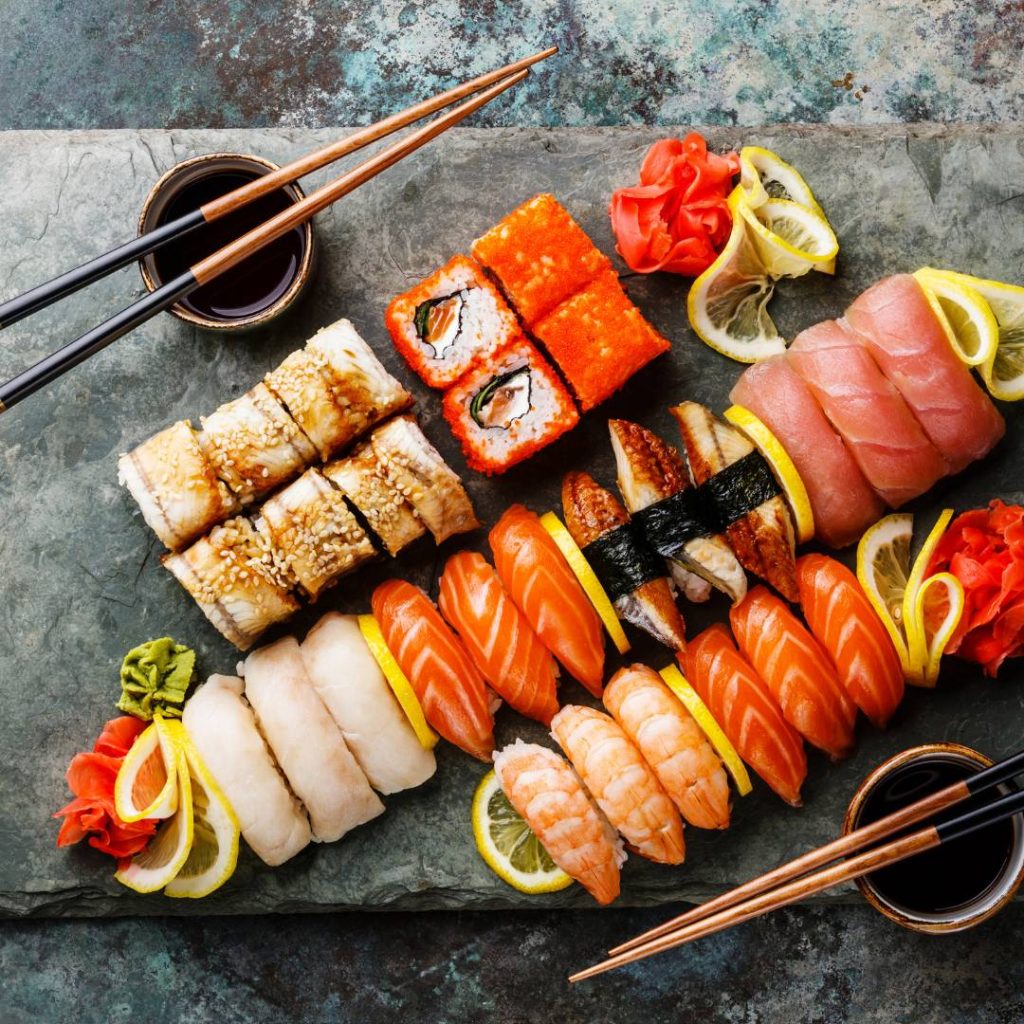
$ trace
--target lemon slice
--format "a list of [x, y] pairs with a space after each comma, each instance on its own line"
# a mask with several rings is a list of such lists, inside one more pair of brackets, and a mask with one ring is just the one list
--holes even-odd
[[178, 793], [175, 752], [161, 717], [157, 715], [153, 721], [138, 737], [126, 755], [116, 777], [114, 789], [114, 803], [117, 816], [126, 823], [147, 819], [166, 819], [177, 810]]
[[754, 413], [742, 406], [734, 405], [725, 411], [724, 418], [743, 431], [758, 448], [770, 465], [777, 480], [782, 488], [788, 505], [793, 515], [798, 543], [805, 543], [813, 538], [815, 531], [812, 507], [805, 486], [794, 464], [780, 442], [770, 430]]
[[818, 267], [834, 273], [834, 262], [838, 249], [838, 241], [830, 226], [821, 214], [790, 200], [770, 199], [756, 207], [751, 206], [739, 186], [730, 197], [729, 203], [734, 217], [745, 221], [764, 270], [772, 277], [799, 277]]
[[953, 509], [945, 509], [938, 518], [917, 555], [908, 576], [903, 600], [902, 619], [907, 640], [909, 661], [914, 670], [908, 681], [921, 686], [927, 685], [925, 677], [929, 654], [923, 614], [918, 612], [918, 598], [927, 568], [935, 548], [946, 530], [953, 515]]
[[193, 840], [193, 819], [191, 789], [183, 739], [184, 729], [179, 721], [168, 721], [164, 723], [173, 744], [176, 759], [175, 768], [178, 790], [178, 803], [176, 812], [161, 824], [145, 849], [133, 856], [127, 866], [117, 871], [114, 877], [121, 883], [139, 893], [154, 892], [167, 886], [181, 869], [189, 855]]
[[965, 598], [963, 587], [959, 580], [949, 572], [941, 572], [925, 579], [916, 593], [914, 614], [923, 638], [924, 659], [921, 671], [921, 685], [934, 688], [938, 679], [942, 654], [957, 627], [964, 610]]
[[739, 795], [744, 796], [751, 792], [752, 786], [749, 775], [742, 760], [724, 732], [700, 697], [679, 669], [675, 665], [671, 664], [660, 670], [660, 674], [667, 685], [686, 708], [702, 730], [734, 780]]
[[923, 268], [914, 274], [946, 332], [952, 346], [961, 361], [970, 366], [981, 366], [992, 360], [999, 344], [999, 326], [988, 303], [977, 290], [946, 273], [928, 268]]
[[509, 885], [521, 892], [532, 894], [560, 891], [572, 884], [573, 878], [555, 864], [536, 836], [510, 803], [500, 787], [495, 771], [490, 770], [476, 788], [472, 805], [472, 823], [477, 850], [490, 868]]
[[366, 614], [358, 616], [359, 627], [368, 647], [379, 666], [422, 746], [427, 749], [431, 749], [437, 744], [439, 736], [428, 725], [421, 705], [413, 687], [394, 658], [373, 615]]
[[740, 183], [746, 193], [751, 206], [757, 207], [770, 199], [782, 199], [796, 202], [823, 216], [823, 212], [812, 191], [798, 171], [772, 151], [758, 146], [745, 146], [740, 151]]
[[910, 659], [904, 616], [904, 602], [910, 571], [910, 552], [913, 524], [913, 516], [907, 513], [897, 513], [882, 518], [865, 532], [857, 547], [857, 577], [875, 611], [889, 634], [897, 651], [904, 674], [909, 679], [916, 675]]
[[596, 611], [619, 653], [624, 654], [630, 650], [630, 645], [613, 605], [597, 576], [567, 529], [554, 512], [548, 512], [540, 517], [540, 522], [562, 553]]
[[201, 898], [213, 892], [225, 883], [235, 871], [238, 855], [240, 826], [234, 811], [206, 767], [193, 743], [186, 733], [184, 737], [184, 752], [191, 789], [193, 824], [193, 840], [188, 856], [177, 874], [164, 889], [165, 895], [176, 898]]

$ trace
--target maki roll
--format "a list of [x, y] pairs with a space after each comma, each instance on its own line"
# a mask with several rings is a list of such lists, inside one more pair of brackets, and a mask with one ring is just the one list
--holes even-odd
[[127, 488], [139, 507], [145, 521], [167, 548], [177, 552], [220, 521], [240, 511], [239, 501], [220, 479], [202, 447], [199, 436], [188, 421], [182, 420], [151, 437], [129, 453], [121, 455], [118, 461], [119, 482]]
[[458, 254], [443, 267], [410, 290], [394, 298], [388, 306], [385, 319], [394, 344], [409, 366], [429, 386], [443, 390], [456, 381], [476, 359], [489, 356], [518, 332], [515, 316], [497, 289], [477, 262]]
[[443, 397], [444, 416], [462, 445], [469, 467], [488, 474], [500, 473], [530, 456], [576, 426], [579, 417], [571, 398], [552, 368], [534, 346], [524, 338], [518, 336], [489, 358], [481, 359]]
[[291, 582], [312, 600], [343, 576], [375, 556], [375, 548], [349, 508], [343, 494], [329, 483], [318, 469], [312, 468], [265, 503], [255, 524], [258, 532], [267, 539], [277, 564], [281, 566]]

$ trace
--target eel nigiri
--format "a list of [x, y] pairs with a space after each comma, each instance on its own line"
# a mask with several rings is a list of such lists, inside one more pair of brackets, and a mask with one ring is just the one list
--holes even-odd
[[545, 648], [524, 615], [507, 594], [496, 572], [480, 553], [464, 551], [454, 555], [448, 560], [440, 580], [439, 609], [458, 633], [487, 682], [515, 710], [547, 725], [558, 708], [556, 689], [557, 666], [551, 653]]
[[639, 751], [615, 720], [596, 709], [575, 705], [565, 705], [552, 720], [552, 734], [563, 750], [605, 816], [634, 850], [646, 858], [660, 863], [681, 864], [685, 857], [683, 827], [678, 810]]
[[566, 527], [591, 564], [620, 617], [652, 635], [662, 643], [678, 652], [685, 648], [685, 627], [675, 602], [671, 584], [663, 562], [649, 547], [633, 526], [625, 509], [612, 493], [599, 485], [586, 472], [570, 472], [563, 480], [562, 501]]
[[[677, 450], [643, 427], [630, 421], [613, 419], [608, 422], [617, 471], [617, 483], [627, 509], [652, 547], [667, 560], [673, 579], [690, 600], [701, 601], [709, 597], [708, 584], [724, 592], [735, 602], [743, 598], [747, 585], [746, 576], [735, 555], [722, 536], [713, 532], [701, 517], [685, 466]], [[694, 586], [694, 576], [705, 583], [703, 588]]]
[[855, 703], [877, 727], [883, 728], [903, 698], [905, 683], [898, 655], [887, 632], [877, 616], [855, 575], [842, 563], [821, 554], [807, 554], [797, 560], [797, 579], [804, 616], [811, 630], [831, 656], [840, 680]]
[[729, 544], [744, 568], [765, 580], [790, 601], [797, 601], [794, 564], [795, 536], [791, 515], [770, 468], [751, 442], [738, 430], [715, 417], [705, 406], [687, 401], [669, 409], [679, 424], [687, 464], [695, 483], [704, 488], [705, 496], [717, 513]]
[[759, 585], [749, 592], [744, 600], [730, 610], [730, 623], [740, 649], [776, 699], [787, 721], [810, 743], [837, 759], [847, 756], [853, 748], [856, 707], [841, 684], [827, 654], [781, 599]]
[[445, 738], [471, 755], [489, 764], [494, 747], [494, 722], [485, 681], [463, 644], [443, 619], [432, 602], [418, 587], [402, 580], [390, 580], [378, 585], [372, 596], [372, 609], [388, 647], [415, 691], [428, 723]]
[[800, 789], [807, 773], [806, 757], [800, 736], [787, 722], [768, 688], [738, 651], [727, 628], [722, 624], [714, 624], [690, 641], [686, 654], [680, 658], [687, 677], [745, 762], [784, 800], [793, 806], [801, 806]]
[[536, 514], [521, 505], [511, 505], [488, 534], [497, 572], [509, 595], [525, 616], [543, 643], [567, 671], [595, 696], [600, 696], [603, 683], [604, 661], [603, 631], [600, 619], [564, 557]]

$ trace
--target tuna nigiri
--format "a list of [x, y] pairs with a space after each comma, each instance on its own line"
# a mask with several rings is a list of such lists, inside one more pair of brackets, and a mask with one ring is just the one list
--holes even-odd
[[727, 628], [721, 624], [714, 624], [690, 641], [686, 654], [679, 659], [689, 680], [744, 760], [782, 799], [794, 806], [800, 806], [800, 788], [806, 776], [806, 757], [800, 736], [787, 722], [767, 687], [737, 650]]
[[420, 589], [405, 581], [390, 580], [378, 585], [372, 596], [372, 609], [388, 647], [415, 691], [428, 723], [445, 738], [473, 756], [489, 763], [494, 748], [493, 721], [486, 684], [462, 643], [443, 619], [431, 601]]
[[740, 649], [776, 699], [787, 721], [810, 743], [837, 759], [848, 755], [852, 749], [856, 707], [842, 686], [827, 654], [781, 599], [759, 585], [749, 592], [744, 600], [730, 610], [730, 623]]
[[497, 572], [506, 590], [544, 644], [572, 676], [596, 696], [600, 696], [603, 683], [604, 661], [603, 633], [600, 619], [565, 559], [535, 513], [520, 505], [511, 505], [490, 532], [489, 539]]
[[494, 690], [516, 710], [547, 725], [558, 708], [556, 689], [557, 666], [551, 654], [543, 645], [524, 615], [509, 597], [495, 571], [479, 553], [465, 551], [453, 555], [448, 561], [440, 580], [439, 609], [457, 631], [484, 677]]
[[831, 656], [840, 680], [855, 703], [878, 728], [884, 727], [901, 700], [904, 692], [904, 679], [897, 653], [887, 632], [878, 618], [854, 574], [840, 562], [820, 554], [807, 554], [797, 560], [797, 579], [804, 616], [811, 630]]

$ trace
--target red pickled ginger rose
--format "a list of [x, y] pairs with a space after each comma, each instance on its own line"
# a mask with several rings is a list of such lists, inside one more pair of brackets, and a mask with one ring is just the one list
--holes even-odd
[[965, 608], [956, 632], [946, 650], [982, 665], [986, 674], [994, 678], [1005, 659], [1024, 654], [1024, 507], [1007, 505], [996, 498], [987, 509], [971, 510], [955, 518], [937, 545], [928, 568], [928, 575], [948, 570], [962, 583], [965, 594]]
[[107, 721], [91, 752], [78, 753], [72, 760], [67, 771], [68, 784], [76, 798], [53, 816], [64, 818], [57, 840], [57, 847], [71, 845], [87, 838], [90, 845], [122, 862], [144, 849], [156, 829], [156, 821], [150, 820], [128, 823], [122, 822], [114, 810], [114, 783], [125, 756], [147, 724], [132, 716], [124, 716]]
[[726, 199], [732, 188], [732, 179], [740, 170], [738, 153], [733, 152], [720, 156], [709, 152], [704, 138], [697, 133], [690, 133], [683, 139], [663, 139], [651, 145], [641, 167], [640, 185], [616, 190], [611, 199], [610, 214], [619, 252], [631, 269], [643, 273], [659, 270], [696, 277], [711, 265], [730, 237], [732, 219]]

